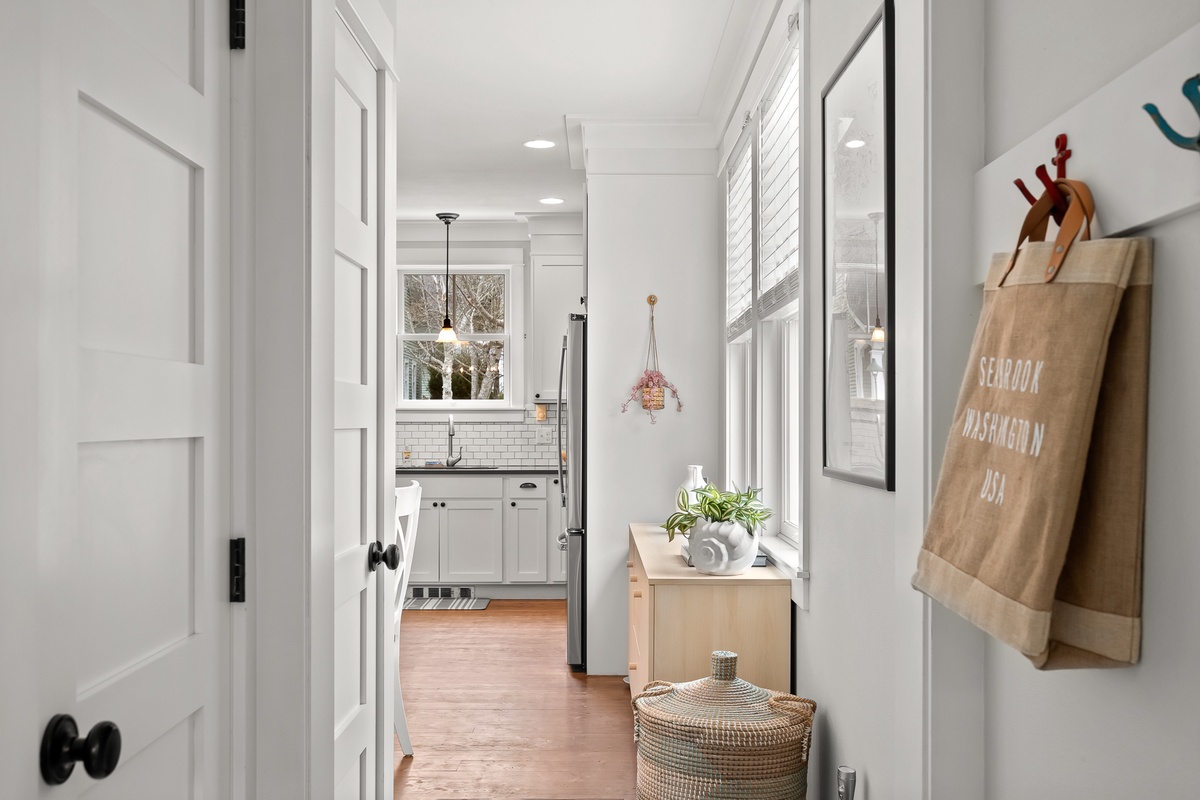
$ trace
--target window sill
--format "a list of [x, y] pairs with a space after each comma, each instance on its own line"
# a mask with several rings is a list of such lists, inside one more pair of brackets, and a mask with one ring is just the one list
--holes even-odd
[[768, 560], [782, 572], [790, 578], [797, 579], [810, 579], [810, 572], [801, 568], [800, 552], [791, 542], [776, 534], [760, 536], [759, 548], [767, 555]]
[[524, 421], [526, 413], [524, 408], [506, 408], [486, 409], [445, 406], [441, 408], [397, 408], [396, 413], [396, 422], [428, 422], [435, 421], [444, 422], [448, 415], [453, 415], [456, 422], [506, 422], [511, 423]]
[[801, 553], [790, 541], [775, 534], [761, 536], [759, 544], [760, 551], [766, 554], [769, 562], [791, 579], [791, 592], [792, 600], [801, 611], [809, 611], [809, 586], [810, 572], [801, 568]]

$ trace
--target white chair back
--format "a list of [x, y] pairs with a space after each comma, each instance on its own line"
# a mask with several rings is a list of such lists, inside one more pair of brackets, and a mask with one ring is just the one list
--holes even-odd
[[395, 515], [395, 529], [396, 543], [404, 559], [398, 569], [396, 591], [394, 601], [394, 628], [397, 651], [394, 678], [394, 727], [404, 755], [411, 756], [414, 752], [407, 724], [401, 684], [399, 678], [400, 644], [400, 623], [410, 577], [418, 526], [422, 489], [418, 481], [413, 481], [408, 486], [395, 489], [396, 506]]
[[402, 556], [402, 564], [398, 570], [396, 594], [394, 600], [395, 624], [398, 630], [401, 614], [408, 587], [419, 521], [422, 487], [417, 481], [412, 481], [408, 486], [395, 488], [396, 501], [395, 522], [396, 541]]

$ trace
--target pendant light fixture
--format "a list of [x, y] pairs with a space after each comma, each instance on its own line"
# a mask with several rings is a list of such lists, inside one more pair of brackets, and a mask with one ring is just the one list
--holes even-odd
[[875, 343], [882, 343], [886, 341], [886, 333], [881, 324], [880, 317], [878, 311], [879, 307], [878, 282], [879, 260], [878, 236], [880, 219], [883, 215], [883, 212], [872, 212], [867, 215], [874, 222], [875, 238], [875, 282], [876, 314], [875, 325], [871, 335], [871, 341]]
[[449, 225], [460, 216], [456, 213], [444, 212], [436, 214], [437, 218], [446, 224], [446, 302], [444, 324], [436, 341], [443, 343], [459, 343], [449, 315], [450, 282], [449, 263]]

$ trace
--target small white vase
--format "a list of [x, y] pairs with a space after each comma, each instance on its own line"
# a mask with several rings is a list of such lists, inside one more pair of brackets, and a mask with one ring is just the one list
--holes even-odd
[[696, 490], [703, 488], [707, 483], [702, 474], [702, 465], [688, 465], [688, 475], [684, 482], [679, 486], [680, 490], [688, 492], [688, 502], [693, 504], [696, 500]]
[[758, 535], [749, 532], [738, 523], [701, 520], [692, 529], [689, 539], [689, 548], [694, 566], [698, 572], [715, 575], [731, 575], [738, 574], [751, 567], [758, 553]]

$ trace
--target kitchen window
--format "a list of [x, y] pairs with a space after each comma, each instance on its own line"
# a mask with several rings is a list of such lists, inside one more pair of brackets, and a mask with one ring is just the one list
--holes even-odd
[[489, 408], [520, 407], [521, 338], [516, 298], [520, 297], [520, 270], [504, 266], [453, 267], [449, 277], [449, 313], [459, 341], [455, 345], [436, 341], [446, 313], [447, 283], [444, 267], [400, 267], [398, 285], [397, 406], [410, 409]]
[[727, 161], [725, 173], [726, 227], [726, 474], [731, 485], [761, 487], [764, 501], [775, 512], [765, 531], [786, 541], [785, 549], [795, 548], [793, 568], [801, 569], [802, 527], [802, 315], [799, 301], [801, 237], [801, 121], [799, 52], [788, 48]]

